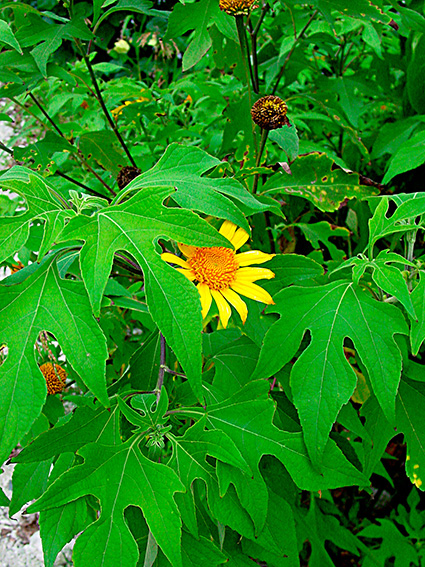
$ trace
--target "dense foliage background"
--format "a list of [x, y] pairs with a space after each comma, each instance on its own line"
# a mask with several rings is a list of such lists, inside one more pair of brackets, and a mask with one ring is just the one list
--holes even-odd
[[[197, 567], [266, 565], [270, 567], [362, 565], [407, 567], [425, 564], [425, 512], [421, 496], [425, 463], [425, 382], [423, 342], [425, 338], [424, 214], [425, 130], [425, 1], [313, 0], [309, 3], [266, 0], [253, 4], [248, 15], [230, 16], [213, 0], [151, 2], [147, 0], [35, 0], [0, 4], [0, 120], [12, 123], [16, 134], [0, 147], [10, 164], [0, 175], [0, 258], [5, 276], [0, 285], [0, 463], [14, 457], [13, 498], [0, 497], [12, 515], [35, 498], [28, 511], [38, 511], [46, 567], [51, 567], [63, 546], [81, 531], [72, 555], [75, 567]], [[204, 319], [196, 286], [160, 256], [164, 252], [180, 255], [178, 243], [201, 248], [232, 246], [218, 230], [226, 219], [251, 234], [241, 250], [276, 254], [262, 265], [276, 276], [258, 283], [273, 297], [274, 306], [247, 298], [247, 322], [233, 309], [227, 326], [215, 300]], [[275, 94], [286, 102], [289, 123], [269, 132], [253, 124], [250, 110], [257, 99]]]

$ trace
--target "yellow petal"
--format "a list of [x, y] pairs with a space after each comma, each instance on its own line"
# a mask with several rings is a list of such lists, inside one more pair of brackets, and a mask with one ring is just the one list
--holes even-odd
[[171, 253], [166, 252], [161, 254], [161, 258], [165, 261], [170, 263], [175, 264], [187, 269], [191, 270], [191, 266], [183, 259]]
[[240, 266], [248, 266], [251, 264], [261, 264], [270, 260], [276, 255], [272, 254], [267, 254], [260, 251], [254, 250], [235, 255], [235, 258], [239, 265]]
[[225, 220], [221, 226], [219, 233], [221, 234], [231, 242], [234, 235], [237, 228], [237, 226], [233, 223], [231, 221]]
[[231, 314], [231, 310], [230, 306], [219, 291], [211, 289], [211, 293], [217, 305], [219, 312], [219, 317], [222, 324], [223, 328], [226, 328]]
[[246, 268], [241, 268], [237, 271], [236, 275], [235, 282], [253, 282], [260, 279], [271, 279], [275, 277], [275, 273], [266, 268], [248, 267], [244, 267]]
[[190, 258], [195, 254], [197, 247], [183, 244], [182, 243], [178, 243], [178, 246], [181, 252], [188, 258]]
[[240, 316], [243, 323], [246, 321], [248, 313], [248, 309], [244, 301], [234, 292], [229, 288], [221, 290], [221, 292], [225, 299], [236, 309]]
[[182, 268], [176, 268], [176, 270], [184, 275], [191, 281], [195, 280], [195, 275], [190, 271], [186, 269]]
[[249, 234], [243, 229], [239, 228], [236, 232], [231, 240], [231, 242], [236, 250], [237, 250], [242, 247], [249, 238]]
[[200, 295], [202, 311], [202, 316], [204, 319], [207, 315], [210, 308], [212, 302], [212, 298], [210, 290], [206, 284], [204, 283], [199, 283], [197, 286]]
[[274, 304], [273, 300], [269, 293], [259, 286], [253, 283], [247, 282], [242, 283], [240, 282], [236, 282], [231, 285], [231, 287], [234, 291], [238, 293], [254, 300], [268, 304]]

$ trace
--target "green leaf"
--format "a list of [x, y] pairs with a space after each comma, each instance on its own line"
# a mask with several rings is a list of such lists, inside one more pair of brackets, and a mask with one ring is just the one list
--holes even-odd
[[360, 200], [369, 196], [377, 194], [377, 190], [360, 184], [359, 174], [353, 173], [347, 173], [340, 169], [332, 169], [334, 162], [326, 154], [315, 152], [307, 155], [299, 156], [291, 166], [291, 175], [283, 171], [272, 176], [263, 187], [263, 194], [288, 194], [302, 197], [312, 202], [319, 210], [331, 212], [337, 210], [342, 202], [346, 199], [356, 198]]
[[372, 278], [376, 285], [389, 295], [398, 299], [405, 308], [411, 318], [416, 321], [416, 315], [411, 295], [408, 289], [406, 281], [402, 274], [401, 270], [390, 264], [408, 265], [415, 267], [413, 263], [408, 261], [401, 256], [388, 250], [382, 250], [375, 259], [371, 260], [363, 256], [359, 256], [348, 260], [337, 268], [337, 271], [349, 266], [353, 268], [353, 280], [357, 286], [367, 267], [372, 269]]
[[184, 488], [174, 471], [162, 464], [155, 463], [147, 459], [138, 448], [139, 438], [131, 438], [127, 442], [116, 447], [97, 443], [86, 445], [79, 450], [79, 454], [84, 458], [84, 464], [74, 467], [59, 478], [36, 503], [30, 506], [29, 512], [48, 510], [92, 493], [101, 502], [101, 515], [78, 539], [74, 549], [73, 560], [81, 567], [135, 567], [139, 557], [138, 547], [124, 519], [124, 510], [131, 505], [140, 506], [150, 530], [164, 553], [174, 567], [183, 567], [180, 548], [181, 530], [181, 522], [173, 496], [175, 492], [183, 492]]
[[316, 279], [323, 275], [323, 267], [312, 259], [301, 255], [293, 254], [277, 254], [271, 261], [267, 263], [267, 267], [275, 273], [276, 277], [261, 284], [272, 296], [283, 288], [295, 283], [302, 285], [306, 282]]
[[[108, 10], [98, 19], [100, 12], [101, 7], [106, 3], [101, 0], [94, 0], [94, 18], [93, 20], [96, 25], [94, 29], [97, 29], [101, 23], [113, 13], [120, 11], [130, 11], [147, 15], [151, 14], [152, 2], [149, 0], [119, 0], [117, 4], [113, 7]], [[110, 4], [108, 1], [108, 5]]]
[[110, 131], [103, 130], [101, 131], [95, 131], [84, 133], [79, 137], [79, 148], [86, 158], [92, 158], [107, 171], [111, 173], [116, 178], [122, 166], [125, 165], [125, 157], [116, 149], [114, 144], [116, 140], [114, 134]]
[[294, 357], [307, 330], [311, 332], [311, 342], [294, 364], [291, 374], [291, 386], [294, 402], [298, 410], [310, 456], [316, 465], [321, 463], [330, 430], [342, 406], [348, 402], [357, 384], [357, 377], [346, 359], [343, 348], [345, 337], [351, 338], [357, 353], [368, 372], [375, 393], [384, 412], [390, 420], [394, 418], [395, 398], [401, 373], [402, 357], [394, 338], [395, 333], [407, 334], [407, 326], [401, 313], [396, 307], [373, 300], [368, 292], [349, 283], [338, 281], [324, 286], [307, 288], [293, 287], [285, 289], [274, 296], [276, 306], [270, 306], [266, 311], [280, 314], [281, 318], [273, 325], [266, 335], [254, 377], [270, 376], [279, 370]]
[[24, 197], [28, 207], [27, 211], [20, 215], [12, 217], [0, 218], [0, 261], [5, 260], [24, 245], [28, 238], [30, 225], [38, 218], [46, 221], [44, 235], [40, 250], [40, 258], [50, 249], [56, 237], [62, 229], [67, 219], [75, 215], [74, 211], [62, 208], [55, 189], [39, 175], [23, 167], [15, 166], [0, 177], [0, 185], [2, 189], [6, 189], [16, 192]]
[[312, 245], [316, 249], [320, 248], [320, 241], [328, 250], [333, 261], [334, 260], [342, 261], [345, 256], [345, 251], [342, 250], [336, 247], [334, 243], [330, 241], [330, 238], [335, 237], [341, 237], [345, 239], [349, 238], [350, 232], [347, 228], [335, 226], [325, 221], [322, 221], [317, 223], [296, 223], [292, 225], [301, 229], [305, 237]]
[[65, 26], [61, 25], [54, 25], [43, 33], [45, 40], [30, 51], [43, 77], [47, 77], [47, 63], [50, 56], [61, 46], [65, 30]]
[[23, 52], [19, 43], [15, 36], [10, 27], [4, 20], [0, 20], [0, 43], [3, 43], [12, 47], [22, 55]]
[[[425, 196], [422, 192], [412, 194], [399, 194], [395, 196], [390, 196], [380, 197], [372, 218], [369, 221], [369, 255], [373, 258], [373, 248], [376, 242], [381, 238], [387, 237], [394, 233], [405, 232], [416, 230], [418, 225], [413, 221], [425, 213]], [[389, 217], [388, 214], [390, 204], [396, 204], [397, 208]]]
[[[273, 425], [274, 404], [268, 396], [269, 390], [269, 382], [261, 380], [256, 380], [248, 384], [225, 401], [215, 404], [207, 405], [206, 413], [208, 426], [224, 431], [232, 439], [253, 472], [255, 478], [259, 478], [258, 464], [262, 456], [267, 454], [276, 456], [288, 470], [293, 479], [301, 489], [313, 490], [356, 484], [363, 484], [365, 480], [362, 474], [349, 463], [331, 440], [326, 446], [321, 473], [314, 468], [308, 456], [301, 433], [284, 432]], [[189, 416], [202, 415], [204, 410], [200, 408], [191, 408], [186, 411]]]
[[413, 290], [410, 296], [416, 315], [416, 317], [410, 317], [411, 328], [410, 329], [410, 338], [412, 353], [416, 357], [422, 344], [425, 339], [425, 274], [421, 273], [420, 280], [416, 287]]
[[[190, 534], [184, 531], [182, 533], [182, 555], [184, 567], [215, 567], [224, 563], [227, 563], [227, 558], [213, 542], [202, 536], [196, 539]], [[154, 567], [170, 567], [170, 564], [161, 551], [160, 553]]]
[[[396, 433], [392, 425], [385, 416], [375, 396], [371, 395], [362, 406], [360, 412], [361, 416], [365, 418], [365, 428], [370, 438], [363, 441], [364, 451], [364, 474], [369, 478], [375, 470], [389, 442]], [[396, 399], [396, 413], [397, 411], [397, 401]]]
[[391, 18], [386, 14], [376, 5], [369, 0], [355, 0], [348, 2], [345, 0], [314, 0], [313, 5], [317, 7], [331, 23], [335, 20], [332, 18], [331, 13], [334, 10], [341, 12], [344, 16], [348, 16], [361, 19], [367, 19], [377, 21], [388, 24]]
[[[234, 341], [228, 341], [225, 345], [218, 349], [214, 349], [214, 354], [208, 361], [213, 362], [215, 366], [215, 371], [212, 396], [215, 401], [221, 401], [236, 392], [248, 382], [255, 367], [258, 359], [259, 349], [252, 340], [245, 336], [243, 336]], [[209, 339], [212, 335], [204, 335], [204, 342]], [[220, 393], [219, 399], [216, 398], [219, 391]], [[204, 355], [208, 354], [204, 348]]]
[[298, 553], [294, 516], [290, 504], [278, 495], [269, 490], [269, 500], [266, 519], [264, 527], [262, 531], [254, 541], [244, 538], [242, 541], [242, 548], [245, 553], [251, 557], [258, 559], [266, 560], [268, 565], [272, 565], [275, 567], [299, 567], [300, 563]]
[[138, 189], [152, 187], [173, 187], [179, 190], [171, 196], [182, 207], [229, 220], [242, 227], [248, 232], [251, 232], [249, 226], [244, 216], [231, 200], [235, 200], [251, 212], [260, 212], [268, 209], [267, 205], [262, 204], [237, 181], [231, 178], [211, 178], [203, 176], [207, 171], [221, 164], [219, 160], [198, 148], [182, 146], [178, 144], [171, 144], [154, 167], [148, 171], [141, 174], [133, 181], [115, 198], [120, 200], [131, 191]]
[[80, 258], [82, 274], [95, 314], [99, 314], [102, 296], [112, 267], [114, 253], [119, 250], [125, 250], [131, 254], [143, 269], [149, 310], [153, 318], [181, 363], [197, 395], [203, 395], [200, 388], [201, 352], [201, 305], [197, 289], [188, 279], [161, 259], [154, 247], [154, 241], [161, 237], [192, 245], [209, 246], [219, 245], [230, 246], [229, 241], [220, 235], [209, 224], [192, 212], [176, 208], [167, 208], [162, 205], [163, 200], [171, 194], [171, 190], [158, 187], [146, 187], [128, 200], [119, 205], [106, 207], [90, 217], [80, 215], [70, 221], [62, 235], [63, 240], [76, 239], [85, 241]]
[[[407, 70], [407, 83], [406, 83], [409, 100], [411, 104], [418, 114], [425, 114], [425, 104], [422, 85], [424, 84], [425, 80], [425, 38], [421, 37], [414, 50], [414, 54], [410, 61]], [[422, 32], [425, 32], [425, 20], [421, 14], [422, 24]]]
[[[41, 513], [39, 517], [40, 530], [40, 534], [42, 541], [45, 567], [52, 567], [58, 554], [66, 544], [78, 533], [82, 531], [91, 523], [95, 520], [95, 511], [88, 506], [86, 498], [82, 497], [60, 506]], [[49, 486], [72, 466], [74, 461], [74, 454], [70, 453], [63, 453], [56, 462], [52, 472], [49, 477]]]
[[119, 439], [118, 418], [119, 414], [118, 405], [110, 411], [102, 407], [93, 408], [88, 406], [77, 408], [70, 418], [65, 423], [61, 422], [54, 427], [39, 436], [13, 459], [16, 463], [29, 463], [47, 459], [63, 453], [74, 453], [84, 445], [98, 441], [102, 435], [102, 441], [112, 445], [117, 443]]
[[406, 474], [415, 485], [423, 491], [425, 490], [425, 447], [424, 443], [425, 435], [425, 426], [422, 417], [425, 410], [425, 384], [423, 383], [411, 380], [404, 376], [402, 377], [397, 397], [396, 410], [396, 417], [397, 433], [402, 432], [407, 443]]
[[401, 144], [389, 162], [388, 168], [382, 181], [383, 184], [387, 184], [397, 175], [414, 169], [425, 163], [425, 130], [417, 133], [411, 138]]
[[42, 140], [37, 141], [24, 147], [14, 147], [14, 158], [18, 161], [29, 162], [33, 168], [40, 172], [50, 173], [55, 171], [56, 165], [52, 158], [55, 153], [76, 153], [76, 148], [64, 138], [59, 136], [53, 132], [48, 131]]
[[[192, 517], [195, 513], [195, 505], [192, 485], [197, 478], [204, 481], [207, 488], [207, 500], [212, 516], [223, 524], [228, 525], [242, 533], [253, 534], [253, 526], [248, 515], [242, 508], [238, 502], [234, 491], [225, 491], [220, 487], [215, 469], [207, 460], [207, 455], [238, 468], [249, 474], [249, 468], [233, 441], [222, 431], [205, 431], [205, 419], [201, 419], [186, 431], [183, 438], [168, 434], [173, 447], [173, 453], [168, 465], [178, 474], [186, 489], [186, 493], [178, 498], [179, 507], [190, 511]], [[184, 520], [188, 512], [184, 512], [183, 518]]]
[[160, 362], [160, 332], [153, 332], [146, 340], [141, 347], [137, 349], [130, 360], [130, 374], [131, 386], [136, 390], [152, 391], [155, 387], [156, 383], [158, 379]]
[[14, 468], [12, 481], [13, 485], [13, 492], [9, 510], [10, 517], [18, 512], [22, 506], [31, 500], [38, 498], [46, 489], [48, 476], [51, 468], [52, 458], [38, 463], [18, 464]]
[[299, 149], [299, 140], [296, 127], [292, 122], [291, 127], [287, 126], [283, 126], [282, 128], [270, 131], [269, 133], [269, 137], [272, 141], [276, 142], [285, 153], [288, 161], [293, 162], [297, 158]]
[[37, 271], [21, 284], [8, 286], [5, 279], [6, 285], [0, 285], [0, 343], [8, 344], [9, 352], [8, 357], [0, 369], [0, 387], [2, 394], [0, 405], [0, 429], [1, 449], [0, 462], [7, 458], [9, 453], [38, 416], [46, 397], [46, 382], [35, 361], [34, 352], [34, 344], [40, 332], [45, 330], [53, 334], [59, 343], [69, 363], [93, 393], [104, 405], [108, 405], [104, 374], [107, 355], [106, 340], [91, 312], [89, 301], [84, 287], [80, 282], [68, 280], [60, 280], [53, 258], [48, 258]]
[[363, 538], [382, 539], [382, 543], [378, 548], [369, 550], [369, 554], [362, 563], [362, 567], [375, 567], [377, 564], [382, 565], [390, 558], [395, 558], [395, 565], [398, 567], [411, 567], [412, 563], [415, 565], [419, 565], [418, 561], [419, 559], [413, 542], [400, 531], [392, 520], [384, 518], [379, 520], [377, 524], [372, 524], [360, 531], [357, 535]]
[[165, 39], [175, 38], [184, 34], [190, 30], [195, 30], [192, 39], [187, 48], [183, 56], [183, 71], [186, 71], [195, 65], [202, 58], [212, 45], [212, 41], [208, 32], [208, 27], [214, 22], [220, 30], [224, 30], [229, 27], [225, 14], [220, 11], [218, 3], [214, 0], [201, 0], [185, 5], [179, 4], [175, 5], [170, 17], [167, 32]]

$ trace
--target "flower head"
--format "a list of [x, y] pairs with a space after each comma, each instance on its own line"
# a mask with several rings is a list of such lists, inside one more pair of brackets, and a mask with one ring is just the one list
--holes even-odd
[[219, 6], [221, 10], [225, 12], [229, 15], [238, 16], [248, 15], [251, 8], [255, 0], [219, 0]]
[[115, 42], [113, 50], [117, 53], [120, 54], [126, 54], [130, 50], [130, 46], [128, 42], [124, 39], [120, 39]]
[[274, 255], [256, 251], [250, 251], [237, 254], [236, 251], [248, 240], [249, 236], [246, 232], [229, 221], [225, 221], [222, 225], [219, 232], [233, 245], [233, 249], [222, 247], [198, 247], [178, 244], [180, 250], [187, 259], [182, 258], [167, 252], [161, 255], [162, 259], [170, 263], [180, 266], [177, 270], [186, 276], [190, 281], [197, 282], [197, 288], [200, 295], [203, 318], [207, 316], [213, 298], [217, 306], [222, 326], [226, 329], [231, 313], [231, 305], [235, 308], [245, 324], [248, 312], [247, 306], [238, 294], [266, 304], [274, 304], [273, 300], [269, 293], [254, 283], [257, 279], [272, 279], [275, 275], [270, 269], [255, 267], [248, 267], [254, 264], [261, 264], [272, 259]]
[[291, 126], [286, 115], [287, 113], [287, 105], [283, 100], [276, 96], [272, 95], [268, 95], [259, 99], [259, 100], [255, 102], [251, 110], [251, 115], [255, 124], [266, 130], [271, 130], [280, 128], [284, 125]]
[[48, 362], [41, 365], [40, 369], [45, 379], [47, 387], [48, 394], [55, 394], [61, 392], [65, 388], [66, 382], [67, 372], [59, 365]]

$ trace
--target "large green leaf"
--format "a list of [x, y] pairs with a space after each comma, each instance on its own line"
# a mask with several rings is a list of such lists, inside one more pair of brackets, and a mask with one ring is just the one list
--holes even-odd
[[38, 218], [46, 221], [45, 233], [41, 247], [41, 256], [48, 250], [63, 227], [66, 220], [76, 214], [70, 209], [64, 209], [58, 196], [53, 187], [39, 175], [23, 167], [15, 166], [0, 177], [0, 188], [16, 192], [25, 198], [27, 205], [27, 210], [20, 215], [0, 219], [0, 262], [10, 256], [24, 245], [28, 237], [30, 225]]
[[[416, 230], [418, 226], [423, 226], [423, 220], [421, 216], [425, 214], [425, 195], [422, 193], [414, 193], [410, 194], [400, 194], [393, 196], [387, 196], [380, 198], [371, 200], [372, 205], [377, 201], [379, 201], [374, 211], [373, 216], [369, 221], [369, 255], [373, 258], [373, 248], [375, 244], [380, 238], [384, 238], [396, 233], [403, 233]], [[394, 203], [397, 207], [395, 211], [389, 215], [389, 209]], [[421, 219], [418, 225], [416, 218]]]
[[419, 282], [412, 292], [411, 294], [411, 298], [416, 315], [416, 317], [410, 317], [411, 326], [410, 331], [410, 337], [412, 353], [416, 357], [422, 344], [425, 339], [425, 274], [422, 273]]
[[[361, 19], [369, 19], [385, 23], [390, 22], [390, 17], [382, 11], [379, 7], [369, 0], [353, 0], [349, 2], [346, 0], [314, 0], [313, 4], [323, 13], [328, 20], [333, 21], [331, 14], [333, 10], [341, 12], [345, 16], [349, 16]], [[381, 4], [378, 1], [377, 4]]]
[[81, 282], [59, 279], [54, 259], [47, 257], [41, 266], [21, 284], [7, 285], [7, 280], [0, 287], [0, 344], [6, 344], [9, 350], [8, 357], [0, 369], [0, 389], [2, 393], [0, 400], [0, 462], [7, 458], [10, 452], [38, 416], [46, 397], [46, 382], [36, 363], [34, 355], [34, 344], [40, 332], [45, 330], [53, 334], [58, 341], [70, 364], [93, 393], [104, 405], [108, 404], [105, 382], [105, 361], [107, 357], [106, 340], [98, 324], [92, 314], [86, 291]]
[[0, 43], [3, 43], [12, 47], [22, 55], [23, 53], [20, 45], [9, 25], [3, 20], [0, 20]]
[[208, 28], [213, 22], [227, 36], [236, 39], [236, 29], [233, 21], [220, 11], [218, 3], [214, 0], [201, 0], [187, 5], [177, 4], [174, 8], [170, 16], [166, 39], [175, 38], [182, 35], [189, 30], [195, 30], [192, 39], [187, 48], [183, 56], [183, 70], [191, 69], [205, 54], [210, 48], [212, 44], [211, 38], [208, 32]]
[[367, 268], [372, 269], [372, 278], [379, 288], [398, 299], [405, 308], [411, 318], [416, 321], [416, 315], [412, 297], [409, 292], [406, 281], [400, 269], [399, 269], [392, 264], [398, 264], [402, 266], [409, 265], [415, 268], [415, 265], [396, 253], [386, 250], [382, 250], [375, 259], [371, 260], [362, 255], [349, 259], [338, 267], [337, 270], [349, 267], [353, 267], [353, 280], [357, 284]]
[[412, 482], [423, 491], [425, 490], [425, 424], [422, 418], [425, 410], [425, 383], [408, 379], [405, 375], [402, 377], [397, 397], [396, 412], [396, 418], [397, 432], [402, 432], [407, 442], [406, 473]]
[[216, 404], [208, 404], [206, 408], [192, 408], [183, 410], [188, 415], [193, 416], [207, 414], [207, 423], [210, 427], [224, 431], [234, 441], [257, 480], [260, 476], [258, 464], [262, 456], [267, 454], [276, 456], [288, 470], [293, 479], [300, 488], [308, 490], [315, 490], [355, 484], [364, 484], [365, 480], [362, 474], [349, 463], [332, 441], [327, 444], [324, 455], [322, 471], [316, 470], [309, 459], [301, 433], [291, 433], [280, 430], [272, 424], [275, 408], [274, 404], [268, 396], [269, 390], [269, 382], [261, 380], [257, 380], [248, 384], [228, 399]]
[[[178, 189], [177, 193], [173, 194], [173, 199], [182, 207], [229, 220], [242, 227], [249, 232], [250, 228], [240, 208], [250, 214], [267, 210], [268, 206], [261, 203], [238, 182], [232, 178], [213, 178], [205, 177], [204, 174], [221, 163], [218, 159], [196, 147], [187, 147], [177, 144], [171, 144], [154, 167], [143, 173], [134, 180], [115, 198], [119, 200], [133, 190], [150, 187], [173, 187]], [[237, 200], [239, 207], [234, 204], [232, 200]]]
[[189, 515], [189, 519], [195, 515], [195, 506], [192, 485], [196, 479], [201, 479], [206, 483], [208, 505], [211, 511], [212, 516], [224, 525], [228, 525], [240, 533], [253, 535], [253, 527], [249, 517], [238, 501], [235, 492], [230, 490], [225, 493], [220, 488], [215, 468], [207, 460], [207, 455], [241, 469], [249, 475], [249, 468], [232, 440], [222, 431], [215, 430], [205, 431], [205, 417], [188, 429], [183, 437], [169, 435], [173, 448], [172, 457], [168, 464], [178, 474], [186, 489], [186, 494], [178, 497], [179, 508], [188, 511], [183, 514], [183, 519]]
[[345, 281], [337, 281], [324, 286], [307, 288], [293, 287], [283, 290], [274, 297], [276, 305], [268, 308], [269, 312], [281, 314], [280, 318], [267, 333], [254, 376], [259, 377], [273, 375], [294, 357], [306, 332], [311, 332], [311, 342], [294, 364], [291, 374], [291, 387], [294, 401], [299, 413], [309, 453], [315, 464], [321, 463], [328, 435], [341, 407], [348, 402], [357, 384], [357, 377], [346, 359], [343, 348], [345, 337], [351, 339], [360, 358], [367, 370], [375, 393], [384, 412], [391, 421], [394, 417], [396, 394], [401, 373], [402, 357], [394, 339], [396, 333], [407, 334], [407, 326], [401, 313], [396, 307], [376, 301], [370, 297], [369, 292]]
[[417, 133], [411, 138], [401, 144], [396, 152], [392, 157], [385, 175], [382, 182], [384, 184], [388, 183], [397, 175], [414, 169], [425, 163], [425, 130]]
[[161, 202], [173, 192], [169, 188], [145, 187], [128, 200], [118, 205], [106, 207], [91, 217], [81, 215], [71, 220], [62, 235], [64, 240], [77, 239], [85, 241], [80, 257], [82, 274], [95, 314], [99, 315], [102, 296], [112, 267], [114, 253], [119, 250], [125, 250], [131, 254], [143, 269], [147, 301], [151, 315], [180, 361], [197, 394], [202, 395], [200, 387], [202, 321], [199, 294], [194, 285], [184, 276], [164, 262], [154, 248], [154, 241], [162, 237], [191, 245], [208, 246], [220, 245], [229, 247], [230, 243], [205, 221], [192, 212], [176, 208], [166, 208]]
[[85, 444], [97, 442], [102, 434], [103, 443], [116, 444], [119, 439], [118, 423], [117, 419], [119, 415], [118, 406], [111, 410], [100, 407], [95, 408], [87, 407], [77, 408], [70, 418], [64, 423], [60, 422], [53, 428], [41, 434], [30, 444], [14, 458], [14, 462], [21, 463], [31, 463], [47, 459], [67, 452], [74, 453]]
[[299, 156], [291, 166], [291, 172], [290, 176], [286, 171], [281, 171], [272, 176], [263, 187], [263, 194], [287, 194], [299, 196], [309, 200], [321, 211], [335, 211], [345, 199], [350, 199], [354, 198], [361, 199], [378, 193], [376, 189], [362, 185], [358, 173], [347, 173], [340, 168], [332, 169], [334, 162], [326, 154], [315, 152], [307, 155]]
[[181, 532], [181, 521], [173, 496], [175, 492], [183, 492], [184, 488], [176, 474], [167, 466], [152, 462], [143, 455], [138, 447], [140, 437], [130, 439], [124, 444], [113, 446], [94, 443], [82, 447], [78, 452], [84, 459], [84, 464], [74, 467], [60, 477], [28, 510], [33, 512], [47, 510], [60, 506], [84, 496], [91, 494], [100, 499], [101, 507], [101, 516], [78, 538], [74, 551], [73, 558], [77, 567], [135, 567], [139, 557], [138, 547], [124, 519], [124, 510], [131, 505], [139, 506], [156, 541], [174, 567], [183, 567], [180, 548]]

